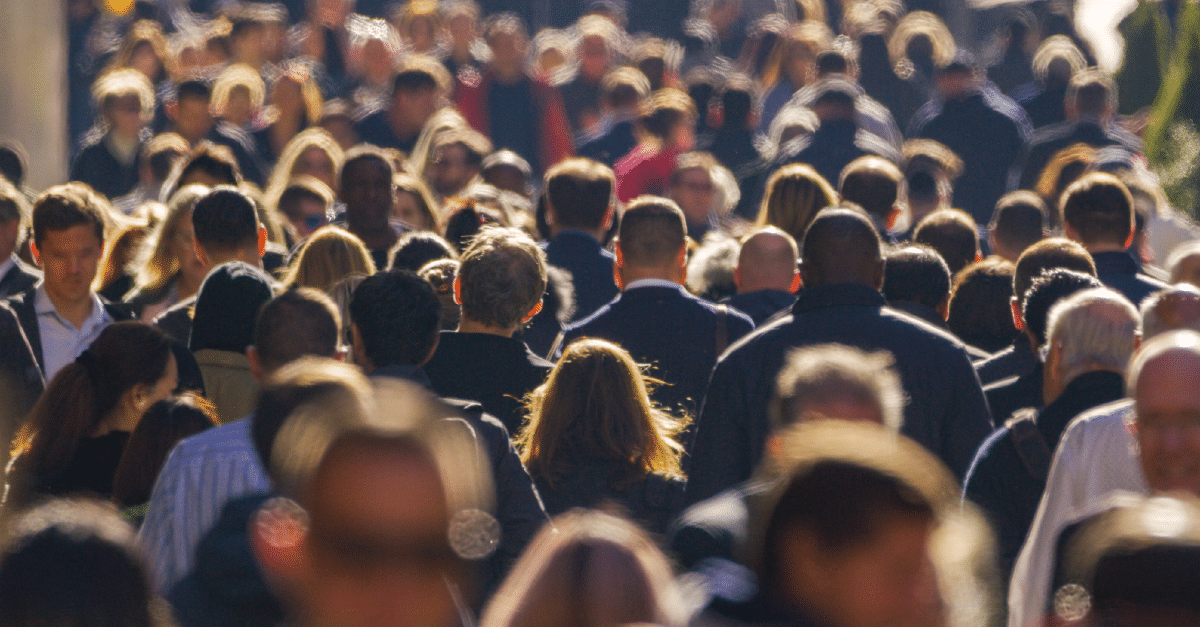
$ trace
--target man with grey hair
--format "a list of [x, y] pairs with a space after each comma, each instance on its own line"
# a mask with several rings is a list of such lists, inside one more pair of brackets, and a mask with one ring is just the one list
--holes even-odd
[[1069, 421], [1084, 411], [1121, 398], [1124, 394], [1123, 373], [1137, 343], [1138, 312], [1122, 295], [1108, 288], [1094, 288], [1079, 292], [1054, 304], [1048, 318], [1043, 394], [1047, 405], [1034, 415], [1019, 413], [996, 431], [979, 449], [964, 483], [964, 496], [982, 507], [989, 515], [997, 531], [1002, 572], [1008, 574], [1033, 519], [1044, 488], [1052, 453]]
[[540, 312], [547, 282], [545, 254], [530, 237], [515, 229], [489, 228], [481, 231], [463, 253], [453, 287], [456, 301], [461, 305], [461, 320], [456, 331], [441, 332], [434, 354], [424, 367], [435, 392], [442, 397], [476, 401], [505, 425], [511, 433], [519, 432], [525, 414], [521, 399], [545, 380], [552, 364], [532, 353], [526, 344], [513, 336], [518, 329]]
[[[1089, 509], [1111, 492], [1123, 490], [1144, 493], [1149, 490], [1138, 459], [1138, 442], [1130, 428], [1134, 423], [1134, 401], [1128, 399], [1097, 407], [1073, 420], [1061, 437], [1048, 476], [1044, 493], [1028, 535], [1014, 567], [1008, 601], [1010, 627], [1024, 627], [1040, 620], [1044, 615], [1050, 591], [1055, 549], [1060, 532], [1070, 524], [1083, 518]], [[1189, 285], [1178, 285], [1153, 294], [1142, 303], [1140, 337], [1147, 342], [1169, 331], [1184, 329], [1200, 331], [1200, 290]], [[1182, 386], [1194, 391], [1195, 376], [1193, 371], [1192, 379]]]
[[[783, 435], [798, 423], [829, 419], [879, 423], [898, 433], [902, 426], [906, 398], [892, 353], [884, 350], [870, 352], [842, 344], [821, 344], [796, 348], [788, 352], [781, 370], [775, 380], [775, 393], [767, 409], [770, 428], [765, 455], [786, 458]], [[742, 554], [750, 527], [748, 501], [768, 491], [774, 484], [759, 477], [742, 483], [697, 503], [683, 512], [669, 533], [671, 552], [682, 568], [698, 576], [710, 595], [720, 597], [744, 588], [732, 584], [751, 571], [735, 558]]]

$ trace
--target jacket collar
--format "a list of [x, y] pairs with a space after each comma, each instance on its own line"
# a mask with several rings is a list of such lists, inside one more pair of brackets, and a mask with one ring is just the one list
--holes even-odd
[[423, 368], [419, 366], [395, 364], [378, 368], [371, 372], [369, 378], [389, 378], [398, 379], [411, 382], [422, 386], [427, 389], [432, 389], [432, 385]]
[[886, 300], [882, 293], [863, 284], [847, 283], [831, 284], [805, 289], [800, 293], [797, 301], [793, 307], [793, 314], [800, 314], [817, 309], [846, 306], [859, 307], [882, 307], [886, 305]]

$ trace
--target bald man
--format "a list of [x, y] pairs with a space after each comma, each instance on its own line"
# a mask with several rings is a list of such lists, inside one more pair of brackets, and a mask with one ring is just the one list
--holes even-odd
[[991, 430], [991, 420], [984, 396], [963, 344], [946, 333], [931, 328], [889, 308], [881, 291], [885, 271], [880, 239], [868, 216], [860, 210], [832, 209], [821, 211], [806, 233], [800, 272], [805, 289], [789, 314], [743, 340], [724, 355], [714, 368], [705, 403], [696, 426], [687, 498], [694, 503], [747, 479], [762, 457], [769, 427], [767, 416], [774, 380], [791, 348], [822, 343], [840, 343], [870, 351], [883, 349], [892, 353], [908, 399], [902, 432], [934, 452], [961, 477], [965, 472], [976, 449]]
[[795, 293], [799, 290], [801, 283], [798, 267], [798, 245], [790, 235], [774, 226], [767, 226], [754, 231], [743, 239], [734, 276], [737, 293], [721, 302], [752, 317], [756, 326], [760, 326], [781, 311], [790, 307], [796, 300]]
[[[1061, 530], [1083, 517], [1090, 507], [1114, 491], [1149, 492], [1138, 456], [1138, 441], [1130, 429], [1135, 419], [1133, 400], [1122, 400], [1098, 407], [1075, 418], [1063, 434], [1055, 451], [1045, 489], [1027, 537], [1015, 564], [1008, 597], [1010, 627], [1024, 627], [1042, 618], [1049, 597], [1055, 548]], [[1145, 343], [1170, 331], [1187, 330], [1200, 331], [1200, 290], [1189, 285], [1179, 285], [1151, 295], [1142, 304], [1140, 334]], [[1179, 386], [1194, 394], [1197, 369], [1193, 369], [1188, 380]]]

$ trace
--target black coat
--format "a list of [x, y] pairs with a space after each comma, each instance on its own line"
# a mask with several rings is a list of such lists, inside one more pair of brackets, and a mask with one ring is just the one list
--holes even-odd
[[688, 490], [688, 502], [697, 502], [747, 479], [762, 458], [769, 429], [767, 407], [787, 352], [794, 347], [836, 342], [868, 350], [889, 350], [896, 359], [896, 368], [910, 403], [905, 407], [903, 432], [939, 457], [960, 477], [965, 473], [977, 447], [992, 429], [989, 411], [978, 380], [962, 343], [948, 334], [885, 306], [885, 299], [879, 291], [857, 284], [836, 284], [805, 289], [791, 313], [747, 337], [730, 349], [714, 368], [706, 400], [698, 422], [692, 452]]
[[1015, 170], [1013, 174], [1016, 179], [1016, 186], [1010, 179], [1010, 187], [1018, 187], [1022, 189], [1034, 189], [1044, 169], [1056, 153], [1070, 146], [1081, 143], [1097, 148], [1109, 146], [1120, 146], [1135, 155], [1143, 151], [1142, 141], [1136, 136], [1113, 125], [1103, 127], [1096, 123], [1088, 121], [1070, 122], [1064, 121], [1037, 130], [1031, 138], [1027, 155]]
[[752, 319], [756, 326], [761, 326], [778, 313], [791, 307], [797, 301], [797, 296], [791, 292], [768, 289], [734, 295], [722, 300], [722, 303], [746, 314]]
[[1121, 293], [1136, 307], [1151, 294], [1170, 286], [1141, 272], [1142, 268], [1134, 256], [1126, 252], [1101, 252], [1092, 254], [1097, 270], [1097, 276], [1104, 285]]
[[24, 263], [21, 259], [16, 259], [14, 266], [0, 278], [0, 300], [32, 289], [41, 278], [41, 272], [37, 269]]
[[[603, 339], [619, 344], [639, 363], [651, 365], [649, 375], [667, 383], [652, 393], [654, 399], [669, 409], [683, 408], [693, 415], [701, 404], [710, 373], [718, 357], [716, 343], [718, 312], [715, 306], [686, 292], [682, 286], [673, 287], [646, 286], [628, 290], [588, 318], [568, 326], [563, 332], [560, 351], [576, 338], [591, 337]], [[730, 308], [725, 318], [728, 346], [754, 329], [754, 325], [749, 317]]]
[[1021, 336], [1011, 346], [975, 363], [976, 371], [982, 384], [987, 385], [1010, 377], [1026, 375], [1032, 371], [1040, 361], [1033, 351], [1027, 337]]
[[579, 156], [593, 159], [611, 167], [618, 161], [637, 146], [638, 141], [634, 133], [634, 123], [628, 120], [615, 123], [602, 135], [584, 142], [577, 151]]
[[670, 523], [682, 508], [685, 484], [682, 479], [672, 479], [656, 475], [649, 475], [627, 485], [615, 480], [613, 474], [615, 464], [598, 461], [578, 462], [551, 482], [541, 476], [534, 478], [549, 515], [556, 516], [577, 507], [594, 508], [614, 504], [620, 508], [622, 513], [656, 536], [664, 533]]
[[601, 246], [600, 242], [588, 233], [574, 229], [561, 231], [542, 246], [546, 253], [548, 263], [571, 272], [573, 281], [576, 307], [573, 319], [578, 320], [589, 316], [602, 306], [614, 299], [619, 293], [614, 280], [615, 256]]
[[[138, 183], [139, 159], [135, 158], [134, 163], [127, 166], [121, 163], [109, 150], [102, 136], [82, 149], [71, 166], [70, 180], [84, 182], [103, 195], [112, 200], [129, 193]], [[138, 153], [142, 149], [139, 144]]]

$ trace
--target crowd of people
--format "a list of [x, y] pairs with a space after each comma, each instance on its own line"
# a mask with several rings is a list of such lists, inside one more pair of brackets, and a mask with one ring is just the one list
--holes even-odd
[[124, 13], [76, 0], [69, 3], [69, 127], [75, 142], [68, 182], [33, 191], [20, 145], [0, 144], [0, 436], [6, 471], [0, 526], [0, 625], [217, 626], [591, 627], [768, 624], [813, 627], [1171, 626], [1200, 624], [1200, 227], [1193, 223], [1198, 182], [1183, 141], [1199, 124], [1200, 3], [1141, 0], [1118, 26], [1126, 41], [1120, 70], [1103, 72], [1069, 2], [1030, 1], [983, 9], [958, 0], [461, 0], [132, 3]]

